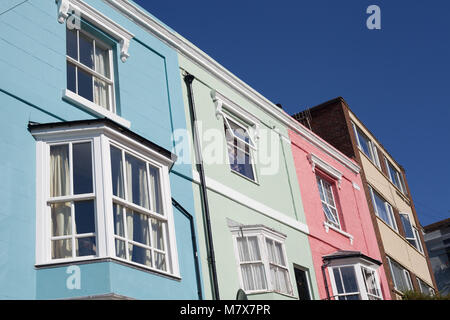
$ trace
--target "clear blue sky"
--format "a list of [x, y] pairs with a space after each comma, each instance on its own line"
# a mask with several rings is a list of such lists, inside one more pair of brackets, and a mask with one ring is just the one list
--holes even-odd
[[[274, 103], [281, 103], [286, 111], [291, 114], [341, 95], [357, 115], [378, 138], [399, 163], [404, 166], [420, 222], [425, 225], [450, 217], [450, 1], [442, 0], [418, 1], [311, 0], [305, 1], [230, 0], [224, 1], [201, 0], [191, 1], [152, 1], [134, 0], [160, 20], [189, 40]], [[368, 30], [366, 26], [366, 8], [374, 3], [381, 8], [381, 30]]]

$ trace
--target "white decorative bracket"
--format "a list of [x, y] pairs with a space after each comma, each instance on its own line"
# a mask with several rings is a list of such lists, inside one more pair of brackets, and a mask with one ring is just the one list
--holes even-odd
[[259, 140], [260, 136], [260, 125], [259, 120], [249, 113], [244, 110], [233, 102], [224, 96], [219, 93], [215, 90], [211, 90], [210, 94], [215, 106], [215, 114], [218, 121], [222, 117], [224, 117], [224, 113], [223, 109], [227, 109], [230, 112], [249, 124], [250, 124], [251, 134], [253, 139], [255, 143]]
[[312, 153], [310, 153], [307, 157], [308, 161], [310, 162], [312, 167], [312, 171], [315, 173], [316, 166], [318, 167], [334, 178], [338, 181], [338, 187], [340, 190], [342, 181], [343, 174], [332, 166]]
[[118, 41], [120, 46], [120, 57], [122, 62], [125, 62], [129, 56], [128, 50], [130, 45], [130, 41], [134, 36], [134, 35], [98, 11], [81, 0], [55, 0], [58, 7], [58, 22], [62, 24], [66, 22], [72, 10], [88, 21]]

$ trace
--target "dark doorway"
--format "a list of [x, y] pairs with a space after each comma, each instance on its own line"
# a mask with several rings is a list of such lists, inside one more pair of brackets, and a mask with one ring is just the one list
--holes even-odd
[[295, 277], [299, 296], [299, 300], [311, 300], [311, 299], [308, 282], [307, 277], [307, 272], [294, 266]]

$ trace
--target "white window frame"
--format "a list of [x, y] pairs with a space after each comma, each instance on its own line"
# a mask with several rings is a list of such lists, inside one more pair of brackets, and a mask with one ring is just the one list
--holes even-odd
[[[420, 243], [420, 239], [417, 232], [418, 232], [416, 228], [411, 222], [411, 221], [410, 217], [408, 213], [404, 213], [400, 212], [399, 215], [407, 218], [408, 221], [411, 228], [411, 232], [413, 235], [413, 237], [407, 237], [406, 234], [405, 226], [402, 220], [402, 224], [405, 232], [405, 236], [406, 240], [420, 252], [423, 253], [423, 250], [421, 250], [422, 247]], [[409, 241], [414, 241], [415, 244], [414, 244]]]
[[435, 295], [435, 291], [434, 288], [418, 277], [416, 277], [417, 281], [419, 285], [420, 291], [424, 294], [431, 295], [429, 296], [433, 296]]
[[[285, 242], [286, 236], [264, 226], [258, 226], [254, 227], [250, 226], [235, 226], [231, 228], [233, 241], [233, 248], [234, 248], [240, 286], [247, 294], [256, 294], [273, 292], [293, 297], [294, 296], [290, 269], [285, 247]], [[244, 283], [241, 268], [241, 264], [237, 242], [237, 238], [246, 237], [244, 238], [255, 236], [258, 240], [258, 244], [261, 256], [262, 263], [264, 264], [264, 268], [267, 285], [267, 289], [261, 290], [244, 290]], [[267, 248], [266, 239], [268, 239], [281, 244], [283, 256], [286, 266], [275, 265], [278, 267], [285, 269], [287, 272], [289, 281], [287, 285], [289, 292], [280, 292], [275, 289], [274, 280], [271, 276], [270, 267], [271, 263], [269, 260], [269, 253]]]
[[[336, 222], [331, 221], [325, 213], [324, 211], [324, 215], [327, 223], [340, 230], [342, 230], [339, 216], [339, 212], [337, 207], [336, 198], [334, 194], [333, 185], [333, 184], [329, 182], [319, 174], [316, 174], [316, 182], [320, 182], [322, 189], [325, 193], [324, 183], [326, 183], [330, 188], [334, 205], [335, 206], [333, 206], [326, 201], [320, 199], [322, 204], [326, 205], [329, 209], [330, 207], [335, 210], [336, 214], [335, 216], [331, 210], [330, 211], [330, 212], [336, 220]], [[319, 194], [320, 197], [320, 190], [318, 190]], [[322, 210], [323, 212], [323, 207]]]
[[[377, 289], [380, 295], [375, 297], [380, 300], [383, 300], [383, 295], [381, 289], [379, 274], [376, 268], [369, 264], [364, 260], [363, 261], [359, 258], [353, 258], [346, 261], [340, 260], [334, 261], [327, 267], [333, 293], [333, 297], [337, 297], [357, 294], [360, 296], [360, 300], [368, 300], [371, 295], [367, 292], [365, 280], [362, 269], [364, 268], [374, 273]], [[356, 292], [344, 293], [340, 294], [337, 289], [336, 280], [334, 276], [333, 269], [341, 268], [344, 267], [353, 267], [355, 274], [358, 287], [358, 291]]]
[[402, 273], [406, 284], [407, 284], [407, 290], [412, 290], [414, 289], [409, 271], [402, 266], [400, 264], [389, 257], [387, 257], [388, 263], [389, 261], [389, 266], [391, 274], [392, 280], [393, 278], [394, 287], [397, 291], [402, 292], [398, 287], [397, 281], [395, 277], [395, 275], [393, 271], [393, 263], [395, 263], [402, 269]]
[[[226, 130], [224, 130], [225, 137], [226, 143], [227, 161], [229, 162], [230, 170], [234, 173], [253, 182], [258, 183], [257, 173], [255, 167], [256, 163], [255, 162], [254, 153], [257, 149], [255, 141], [250, 131], [250, 127], [246, 126], [244, 121], [233, 116], [225, 112], [222, 112], [224, 123]], [[251, 163], [253, 178], [248, 177], [241, 173], [231, 168], [231, 164], [229, 161], [229, 148], [235, 149], [236, 148], [243, 153], [248, 154]], [[235, 134], [230, 125], [230, 121], [234, 124], [242, 129], [249, 137], [250, 143], [243, 140]], [[248, 152], [238, 146], [233, 145], [235, 141], [231, 142], [226, 139], [227, 131], [232, 135], [232, 137], [249, 148]]]
[[390, 227], [396, 231], [398, 234], [398, 227], [395, 218], [393, 208], [381, 195], [377, 192], [380, 196], [382, 200], [384, 200], [385, 207], [388, 213], [388, 217], [390, 221], [384, 221], [381, 217], [379, 213], [376, 205], [375, 196], [374, 192], [376, 192], [369, 184], [370, 195], [371, 193], [371, 198], [374, 210], [377, 216], [378, 217], [383, 221]]
[[[396, 187], [405, 195], [407, 195], [407, 193], [405, 185], [402, 174], [398, 171], [386, 157], [384, 157], [385, 162], [388, 173], [389, 178], [392, 183]], [[392, 176], [391, 169], [396, 172], [395, 173], [399, 185], [398, 185], [394, 182], [394, 178]]]
[[[376, 146], [368, 136], [352, 122], [352, 125], [357, 142], [358, 146], [358, 147], [361, 151], [363, 153], [381, 170], [381, 166], [377, 151], [376, 150]], [[358, 130], [364, 135], [367, 137], [367, 141], [370, 155], [367, 155], [363, 150], [359, 137]]]
[[[82, 124], [59, 128], [47, 128], [33, 130], [32, 133], [36, 140], [36, 257], [36, 267], [56, 264], [109, 258], [172, 277], [181, 278], [179, 268], [170, 186], [169, 175], [169, 168], [174, 162], [154, 150], [112, 128], [101, 123], [86, 125]], [[115, 256], [113, 206], [113, 195], [111, 171], [110, 144], [118, 145], [133, 154], [138, 156], [159, 170], [161, 200], [164, 214], [167, 220], [166, 255], [167, 271], [159, 270], [155, 268], [119, 258]], [[78, 142], [92, 140], [93, 174], [95, 197], [95, 215], [97, 238], [97, 255], [55, 260], [51, 258], [51, 245], [50, 241], [51, 231], [50, 206], [48, 205], [50, 189], [50, 145], [58, 143]]]
[[[115, 86], [114, 75], [114, 63], [112, 47], [101, 40], [84, 29], [81, 28], [72, 30], [75, 32], [77, 40], [77, 52], [78, 60], [75, 59], [66, 54], [66, 64], [70, 64], [82, 70], [92, 76], [92, 85], [93, 95], [94, 97], [95, 78], [107, 83], [110, 87], [108, 91], [108, 102], [110, 109], [100, 106], [89, 100], [88, 101], [95, 104], [98, 107], [115, 114], [116, 112]], [[80, 45], [79, 38], [82, 35], [90, 40], [93, 46], [93, 69], [85, 65], [79, 61], [80, 57]], [[108, 66], [110, 78], [107, 77], [97, 72], [96, 60], [95, 58], [97, 46], [108, 52]], [[82, 99], [86, 99], [78, 94], [78, 74], [76, 71], [75, 76], [75, 88], [77, 92], [73, 92]], [[71, 32], [73, 31], [66, 30], [66, 32]]]

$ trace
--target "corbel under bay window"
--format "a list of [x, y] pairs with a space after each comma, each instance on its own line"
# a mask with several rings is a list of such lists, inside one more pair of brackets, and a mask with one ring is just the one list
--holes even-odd
[[379, 276], [377, 270], [381, 262], [370, 258], [358, 252], [350, 251], [339, 251], [323, 258], [327, 264], [334, 300], [382, 300], [383, 296], [381, 290]]
[[248, 294], [252, 294], [270, 292], [275, 292], [292, 296], [293, 292], [287, 258], [284, 246], [285, 236], [273, 230], [260, 225], [254, 226], [235, 226], [231, 228], [232, 233], [241, 288]]
[[114, 78], [116, 66], [116, 58], [114, 52], [117, 43], [120, 48], [120, 58], [124, 63], [129, 56], [128, 49], [132, 34], [81, 0], [58, 0], [58, 22], [63, 23], [67, 21], [66, 32], [66, 57], [67, 87], [63, 91], [63, 99], [68, 101], [100, 117], [106, 117], [128, 128], [131, 123], [117, 114], [117, 103], [115, 95], [116, 83]]
[[256, 182], [257, 180], [253, 153], [257, 151], [257, 142], [259, 138], [259, 122], [255, 117], [244, 110], [233, 102], [217, 92], [213, 90], [211, 96], [215, 104], [217, 119], [223, 118], [225, 135], [227, 146], [227, 151], [231, 169], [234, 172], [252, 181]]
[[37, 141], [37, 209], [36, 266], [107, 258], [113, 259], [171, 276], [179, 277], [176, 244], [168, 173], [173, 161], [172, 154], [107, 119], [45, 124], [30, 124], [28, 128]]

